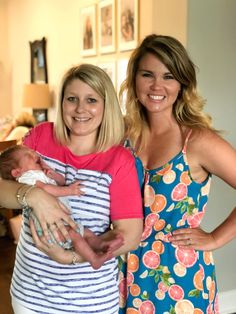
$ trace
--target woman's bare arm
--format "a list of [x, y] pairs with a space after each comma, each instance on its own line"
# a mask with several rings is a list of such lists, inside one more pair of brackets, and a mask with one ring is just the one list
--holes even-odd
[[[50, 238], [48, 229], [52, 225], [56, 225], [67, 241], [70, 237], [68, 232], [64, 224], [70, 225], [76, 231], [77, 226], [70, 216], [70, 212], [57, 198], [44, 191], [40, 188], [35, 187], [28, 192], [26, 199], [28, 206], [32, 208], [39, 221], [42, 228], [44, 234], [49, 241]], [[16, 196], [18, 191], [22, 184], [13, 181], [7, 180], [0, 180], [0, 205], [6, 208], [17, 209], [21, 207], [17, 200]], [[57, 232], [53, 232], [56, 239], [59, 239]]]
[[22, 184], [18, 183], [13, 181], [0, 179], [0, 205], [3, 207], [11, 209], [19, 209], [20, 207], [20, 205], [17, 200], [16, 195], [18, 190]]
[[[226, 141], [215, 133], [208, 131], [206, 131], [192, 142], [192, 147], [189, 154], [187, 153], [188, 161], [189, 159], [190, 169], [192, 164], [196, 166], [191, 169], [200, 169], [198, 172], [203, 168], [206, 173], [210, 173], [220, 178], [227, 184], [236, 190], [236, 150]], [[227, 218], [211, 232], [206, 232], [200, 228], [185, 228], [174, 231], [172, 237], [170, 237], [170, 241], [175, 245], [186, 246], [201, 250], [214, 250], [221, 247], [236, 237], [236, 206]]]

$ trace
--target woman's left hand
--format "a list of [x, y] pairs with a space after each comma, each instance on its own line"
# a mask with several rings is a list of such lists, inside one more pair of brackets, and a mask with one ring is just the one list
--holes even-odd
[[76, 254], [76, 261], [80, 263], [80, 256], [75, 253], [70, 250], [66, 250], [56, 243], [49, 243], [46, 238], [47, 237], [43, 236], [39, 237], [36, 231], [33, 221], [30, 218], [30, 227], [33, 239], [35, 244], [37, 248], [48, 256], [53, 260], [59, 263], [64, 264], [72, 264], [74, 256]]
[[169, 237], [169, 241], [174, 245], [176, 245], [183, 248], [192, 248], [198, 250], [203, 250], [207, 251], [216, 249], [217, 245], [215, 240], [212, 234], [206, 232], [200, 228], [181, 228], [183, 229], [179, 229], [172, 232], [172, 236]]

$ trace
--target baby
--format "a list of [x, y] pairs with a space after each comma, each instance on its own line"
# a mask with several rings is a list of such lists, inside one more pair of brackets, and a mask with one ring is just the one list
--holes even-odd
[[[46, 191], [52, 195], [58, 197], [61, 202], [69, 208], [68, 198], [65, 196], [72, 195], [79, 195], [83, 194], [80, 187], [80, 182], [77, 181], [65, 187], [65, 180], [63, 176], [47, 166], [36, 152], [23, 145], [15, 145], [3, 151], [0, 156], [0, 176], [4, 179], [16, 180], [18, 182], [36, 186]], [[113, 257], [112, 250], [116, 249], [123, 244], [123, 240], [119, 234], [114, 240], [105, 241], [101, 239], [90, 230], [88, 228], [84, 228], [81, 224], [78, 224], [79, 235], [79, 240], [76, 244], [76, 252], [92, 265], [91, 266], [95, 269], [100, 268], [105, 262]], [[37, 218], [31, 210], [30, 215], [34, 222], [37, 231], [41, 229], [41, 228]], [[59, 243], [66, 249], [72, 249], [72, 243], [66, 242]], [[52, 241], [56, 242], [52, 233], [51, 234]]]

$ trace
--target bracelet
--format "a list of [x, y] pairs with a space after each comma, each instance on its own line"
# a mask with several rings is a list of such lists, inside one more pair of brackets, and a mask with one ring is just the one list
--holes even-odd
[[17, 191], [16, 196], [18, 202], [21, 207], [23, 208], [24, 203], [23, 205], [22, 201], [22, 197], [21, 192], [27, 187], [29, 187], [25, 184], [23, 185], [21, 185]]
[[[35, 185], [30, 186], [26, 185], [21, 186], [17, 191], [16, 196], [16, 197], [19, 204], [22, 208], [27, 208], [29, 207], [26, 197], [29, 192], [34, 188], [35, 188]], [[24, 195], [22, 195], [21, 191], [22, 193], [23, 187], [25, 190], [23, 194]]]
[[76, 251], [71, 251], [72, 253], [72, 263], [71, 264], [75, 265], [79, 263], [77, 256], [75, 252]]

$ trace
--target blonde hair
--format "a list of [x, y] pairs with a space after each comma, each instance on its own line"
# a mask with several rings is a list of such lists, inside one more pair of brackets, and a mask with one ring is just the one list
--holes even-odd
[[176, 120], [180, 125], [200, 130], [203, 128], [209, 129], [215, 131], [211, 125], [211, 117], [202, 111], [205, 103], [204, 99], [197, 93], [197, 84], [195, 66], [190, 59], [186, 50], [182, 44], [175, 38], [167, 36], [153, 34], [146, 37], [139, 46], [133, 51], [128, 64], [127, 73], [127, 77], [121, 86], [120, 97], [126, 92], [126, 114], [125, 118], [127, 135], [134, 146], [139, 142], [141, 146], [143, 145], [144, 137], [148, 127], [148, 123], [145, 109], [139, 101], [137, 97], [135, 88], [136, 76], [139, 66], [140, 60], [148, 53], [150, 53], [157, 57], [168, 69], [174, 77], [181, 85], [181, 89], [173, 108], [173, 112]]
[[95, 152], [104, 151], [110, 148], [111, 146], [120, 144], [124, 136], [124, 121], [115, 90], [111, 80], [107, 73], [97, 66], [90, 64], [80, 64], [82, 65], [75, 66], [69, 69], [65, 74], [63, 78], [59, 98], [59, 103], [56, 122], [55, 125], [55, 132], [57, 140], [63, 145], [67, 144], [69, 140], [69, 131], [64, 122], [63, 117], [62, 106], [66, 87], [74, 80], [78, 79], [87, 84], [104, 99], [104, 112], [102, 122], [99, 128], [96, 146], [95, 148]]

